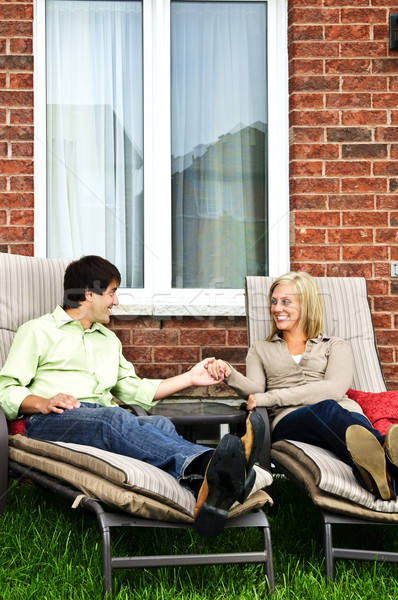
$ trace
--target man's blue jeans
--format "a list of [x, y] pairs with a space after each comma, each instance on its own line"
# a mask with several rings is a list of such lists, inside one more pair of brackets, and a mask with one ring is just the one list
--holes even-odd
[[164, 416], [151, 416], [137, 417], [128, 411], [117, 406], [105, 407], [99, 404], [83, 403], [80, 408], [66, 410], [62, 413], [36, 414], [29, 416], [26, 422], [26, 436], [47, 441], [60, 441], [88, 445], [131, 457], [153, 465], [169, 473], [179, 480], [183, 478], [185, 470], [195, 458], [212, 449], [189, 442], [178, 434], [172, 422]]
[[278, 422], [274, 428], [272, 438], [273, 442], [284, 439], [305, 442], [322, 447], [335, 453], [340, 460], [353, 467], [353, 462], [346, 447], [345, 436], [347, 428], [354, 424], [363, 426], [373, 434], [382, 445], [385, 437], [377, 430], [373, 428], [366, 417], [358, 413], [347, 411], [334, 400], [325, 400], [314, 404], [299, 408], [289, 413]]

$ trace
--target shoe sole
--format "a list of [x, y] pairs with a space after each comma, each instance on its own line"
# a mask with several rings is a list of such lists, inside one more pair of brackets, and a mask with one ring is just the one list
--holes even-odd
[[387, 478], [387, 471], [384, 451], [381, 445], [373, 434], [360, 425], [352, 425], [347, 429], [346, 436], [346, 444], [352, 459], [360, 472], [367, 486], [371, 488], [370, 478], [376, 486], [380, 497], [384, 500], [391, 500], [391, 492]]
[[254, 469], [250, 469], [252, 470], [247, 474], [244, 486], [244, 490], [243, 494], [238, 500], [242, 505], [248, 497], [253, 487], [256, 480], [256, 472]]
[[215, 537], [222, 531], [225, 525], [230, 507], [245, 494], [245, 462], [242, 443], [238, 437], [227, 433], [220, 442], [206, 470], [205, 480], [199, 493], [194, 524], [194, 529], [201, 535], [205, 537]]
[[386, 433], [385, 440], [384, 444], [386, 453], [389, 460], [398, 468], [398, 425], [391, 425], [388, 429]]

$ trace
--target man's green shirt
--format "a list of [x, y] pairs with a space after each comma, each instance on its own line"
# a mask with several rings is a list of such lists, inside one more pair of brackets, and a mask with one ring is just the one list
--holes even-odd
[[161, 380], [140, 379], [135, 373], [134, 366], [123, 357], [121, 342], [114, 333], [100, 323], [94, 323], [90, 329], [84, 330], [80, 322], [72, 319], [59, 305], [52, 313], [27, 322], [19, 328], [16, 334], [6, 362], [0, 373], [0, 403], [8, 419], [18, 418], [21, 402], [30, 394], [50, 398], [59, 393], [71, 395], [84, 402], [96, 402], [108, 407], [114, 404], [113, 397], [126, 404], [137, 404], [148, 410], [157, 403], [153, 399]]

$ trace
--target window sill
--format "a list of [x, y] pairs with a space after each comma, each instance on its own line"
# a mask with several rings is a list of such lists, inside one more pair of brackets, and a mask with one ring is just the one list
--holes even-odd
[[245, 316], [245, 308], [244, 304], [240, 305], [235, 304], [231, 305], [226, 304], [220, 305], [190, 305], [168, 304], [120, 304], [112, 309], [112, 316], [119, 318], [131, 316], [146, 316], [163, 317], [168, 316], [193, 317], [215, 317], [220, 316], [232, 317]]

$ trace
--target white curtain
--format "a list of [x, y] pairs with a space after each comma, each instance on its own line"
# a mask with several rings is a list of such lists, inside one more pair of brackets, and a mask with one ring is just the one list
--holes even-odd
[[47, 0], [46, 6], [47, 98], [47, 152], [48, 256], [77, 258], [84, 254], [98, 254], [106, 257], [120, 269], [125, 287], [143, 287], [143, 118], [142, 93], [142, 2], [78, 1]]
[[245, 275], [266, 274], [267, 153], [266, 26], [266, 2], [174, 2], [171, 7], [172, 71], [172, 191], [173, 213], [173, 286], [187, 288], [242, 288]]

